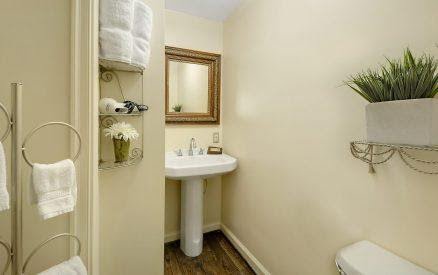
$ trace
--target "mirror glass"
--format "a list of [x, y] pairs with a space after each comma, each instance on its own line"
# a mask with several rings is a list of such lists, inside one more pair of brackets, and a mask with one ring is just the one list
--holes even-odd
[[169, 103], [168, 109], [170, 113], [208, 113], [209, 93], [209, 89], [208, 85], [209, 77], [209, 66], [201, 64], [185, 63], [177, 61], [169, 61], [168, 74], [169, 72], [168, 87], [168, 105]]
[[194, 50], [178, 48], [166, 46], [165, 87], [165, 118], [167, 124], [220, 124], [220, 119], [221, 56], [219, 54], [203, 52]]

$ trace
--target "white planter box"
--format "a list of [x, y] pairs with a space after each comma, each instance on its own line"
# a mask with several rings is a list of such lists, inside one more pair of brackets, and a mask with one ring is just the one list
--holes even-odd
[[423, 145], [431, 146], [438, 145], [438, 99], [428, 99], [421, 99], [392, 101], [367, 104], [366, 109], [367, 141], [372, 142], [396, 144]]

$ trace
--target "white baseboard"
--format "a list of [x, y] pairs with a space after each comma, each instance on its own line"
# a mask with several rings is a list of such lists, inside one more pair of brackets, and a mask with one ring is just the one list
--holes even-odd
[[256, 274], [263, 275], [270, 275], [270, 273], [257, 259], [242, 243], [230, 230], [229, 228], [222, 224], [221, 225], [221, 229], [224, 234], [230, 241], [237, 250], [247, 262], [249, 264]]
[[[165, 237], [164, 242], [166, 243], [178, 240], [180, 239], [180, 231], [176, 231], [178, 232], [174, 232], [166, 234]], [[203, 233], [205, 233], [221, 229], [221, 224], [219, 223], [214, 223], [212, 224], [204, 225], [203, 229]]]

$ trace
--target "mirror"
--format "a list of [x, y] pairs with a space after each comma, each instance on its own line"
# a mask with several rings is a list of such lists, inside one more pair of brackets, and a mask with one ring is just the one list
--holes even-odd
[[220, 67], [221, 55], [209, 53], [171, 47], [166, 47], [166, 123], [206, 124], [219, 124], [220, 73]]
[[208, 66], [199, 64], [183, 63], [182, 62], [170, 61], [169, 64], [169, 107], [171, 108], [170, 112], [195, 113], [207, 113], [208, 109]]

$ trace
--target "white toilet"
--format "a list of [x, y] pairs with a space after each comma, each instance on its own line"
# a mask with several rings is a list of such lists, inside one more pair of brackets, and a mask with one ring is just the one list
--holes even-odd
[[368, 241], [360, 241], [342, 249], [336, 254], [336, 265], [341, 275], [438, 275], [418, 266]]

